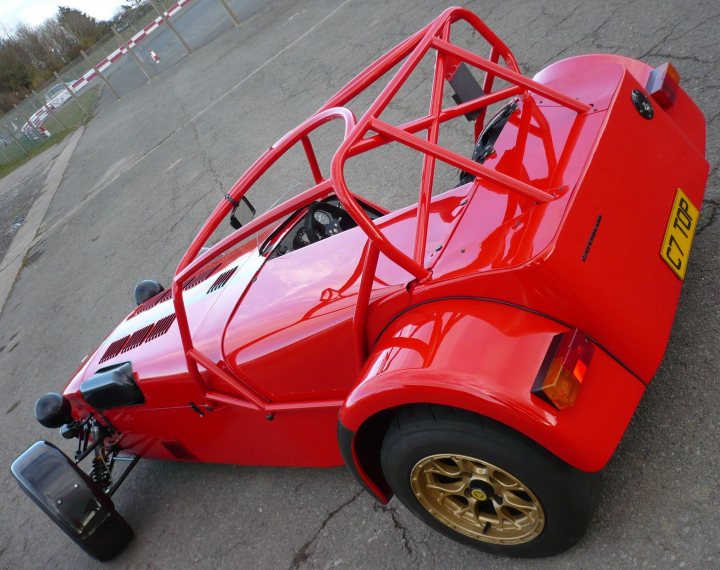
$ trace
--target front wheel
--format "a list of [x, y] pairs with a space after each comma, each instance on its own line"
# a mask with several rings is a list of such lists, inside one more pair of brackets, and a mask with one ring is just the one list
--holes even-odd
[[76, 464], [56, 447], [45, 441], [38, 441], [12, 463], [11, 470], [21, 489], [47, 514], [54, 523], [89, 555], [101, 561], [111, 560], [121, 552], [133, 537], [133, 530], [116, 510], [112, 501]]
[[433, 528], [454, 539], [493, 554], [520, 557], [535, 557], [553, 555], [572, 547], [586, 531], [595, 502], [595, 477], [572, 468], [527, 438], [495, 422], [461, 410], [431, 406], [423, 406], [402, 411], [385, 436], [381, 457], [383, 472], [391, 488], [405, 506]]

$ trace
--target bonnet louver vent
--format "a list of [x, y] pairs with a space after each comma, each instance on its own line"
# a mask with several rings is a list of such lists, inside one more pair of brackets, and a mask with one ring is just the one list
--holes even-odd
[[214, 266], [199, 273], [192, 278], [183, 286], [183, 290], [187, 290], [197, 285], [206, 280], [219, 268], [221, 264], [219, 263]]
[[176, 319], [176, 314], [170, 314], [157, 322], [142, 328], [130, 335], [125, 336], [113, 342], [108, 348], [99, 362], [102, 363], [113, 358], [121, 353], [127, 352], [143, 344], [151, 341], [167, 333]]
[[171, 314], [161, 319], [156, 323], [154, 327], [145, 340], [145, 342], [148, 342], [163, 335], [168, 332], [168, 331], [175, 320], [176, 316], [175, 314]]
[[237, 267], [235, 267], [222, 273], [218, 277], [211, 287], [207, 291], [208, 294], [213, 292], [225, 286], [232, 276], [237, 269]]
[[167, 289], [145, 303], [139, 306], [129, 318], [132, 318], [139, 314], [156, 306], [172, 298], [172, 293], [170, 289]]
[[[171, 289], [167, 289], [138, 307], [128, 318], [129, 319], [162, 303], [172, 299], [172, 293]], [[183, 290], [187, 291], [205, 281], [214, 274], [221, 265], [220, 263], [219, 263], [197, 274], [184, 284]]]
[[130, 337], [128, 335], [113, 342], [108, 348], [106, 352], [100, 361], [101, 363], [114, 357], [118, 355], [124, 345]]
[[127, 343], [122, 347], [121, 353], [124, 353], [135, 348], [141, 344], [142, 344], [148, 334], [154, 325], [151, 324], [137, 331], [131, 335]]

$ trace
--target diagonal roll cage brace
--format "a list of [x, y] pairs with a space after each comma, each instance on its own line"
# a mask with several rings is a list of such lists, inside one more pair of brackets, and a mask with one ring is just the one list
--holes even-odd
[[[421, 282], [432, 276], [424, 263], [435, 166], [438, 159], [537, 203], [550, 202], [555, 194], [484, 166], [437, 144], [442, 123], [475, 111], [479, 112], [475, 125], [475, 138], [482, 130], [487, 109], [490, 105], [515, 97], [527, 98], [534, 93], [583, 115], [592, 109], [589, 105], [523, 76], [511, 51], [481, 19], [467, 9], [452, 6], [422, 29], [396, 46], [360, 73], [332, 97], [314, 114], [271, 146], [238, 180], [227, 193], [237, 203], [270, 167], [299, 142], [303, 147], [315, 185], [257, 217], [198, 256], [202, 248], [233, 207], [231, 201], [223, 199], [203, 226], [180, 262], [172, 282], [172, 297], [189, 373], [209, 400], [270, 412], [295, 408], [301, 404], [275, 404], [240, 379], [235, 378], [194, 348], [183, 298], [183, 286], [199, 269], [259, 231], [334, 193], [369, 238], [362, 256], [362, 272], [353, 322], [357, 368], [361, 368], [366, 357], [365, 323], [379, 252]], [[347, 160], [396, 141], [423, 154], [421, 183], [418, 198], [416, 230], [412, 256], [398, 249], [368, 216], [345, 181], [345, 164]], [[432, 49], [436, 53], [428, 115], [398, 126], [392, 125], [379, 118], [421, 61]], [[462, 62], [485, 72], [481, 96], [444, 109], [442, 105], [444, 85]], [[325, 123], [339, 119], [345, 123], [344, 138], [331, 160], [329, 178], [322, 174], [309, 135]], [[459, 21], [467, 22], [490, 46], [490, 56], [485, 58], [453, 44], [450, 38], [452, 26]], [[345, 106], [399, 64], [399, 68], [359, 120]], [[209, 391], [199, 372], [198, 364], [236, 389], [237, 396]], [[340, 405], [335, 401], [302, 402], [302, 407], [330, 407]], [[495, 78], [503, 80], [511, 85], [493, 92]], [[425, 138], [416, 135], [421, 131], [427, 131]]]

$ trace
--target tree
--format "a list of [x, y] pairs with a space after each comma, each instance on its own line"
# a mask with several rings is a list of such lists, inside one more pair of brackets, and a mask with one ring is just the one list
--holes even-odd
[[0, 44], [0, 91], [8, 91], [14, 93], [20, 93], [28, 91], [32, 84], [32, 75], [27, 67], [15, 57], [14, 50], [6, 48], [6, 41]]
[[14, 37], [18, 44], [24, 55], [24, 60], [30, 62], [38, 71], [51, 71], [61, 68], [63, 63], [61, 55], [53, 47], [41, 33], [41, 27], [33, 28], [25, 24], [20, 23], [16, 28]]
[[109, 22], [100, 22], [75, 8], [59, 7], [57, 14], [39, 26], [33, 27], [19, 23], [13, 31], [5, 34], [5, 38], [0, 37], [0, 112], [4, 113], [11, 109], [13, 104], [20, 101], [36, 88], [52, 77], [53, 72], [61, 69], [80, 55], [80, 49], [87, 49], [109, 32]]
[[145, 17], [152, 9], [151, 4], [145, 0], [127, 0], [125, 4], [121, 5], [116, 11], [112, 19], [113, 24], [118, 30], [122, 31]]
[[77, 44], [77, 40], [56, 18], [46, 20], [40, 27], [39, 30], [45, 42], [50, 46], [54, 53], [59, 54], [60, 59], [65, 63], [72, 61], [80, 53], [73, 53], [78, 51]]
[[80, 10], [64, 6], [58, 8], [57, 22], [71, 34], [75, 37], [76, 43], [86, 45], [91, 45], [101, 37], [108, 31], [108, 27], [97, 21]]
[[24, 56], [17, 43], [13, 38], [0, 39], [0, 112], [6, 112], [12, 108], [13, 104], [18, 103], [27, 92], [31, 89], [34, 69], [23, 60]]

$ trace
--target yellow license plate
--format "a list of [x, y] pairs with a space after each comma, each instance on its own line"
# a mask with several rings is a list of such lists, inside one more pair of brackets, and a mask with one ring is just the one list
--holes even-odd
[[690, 251], [699, 216], [699, 211], [683, 191], [678, 188], [668, 222], [660, 254], [673, 272], [683, 281], [685, 275]]

